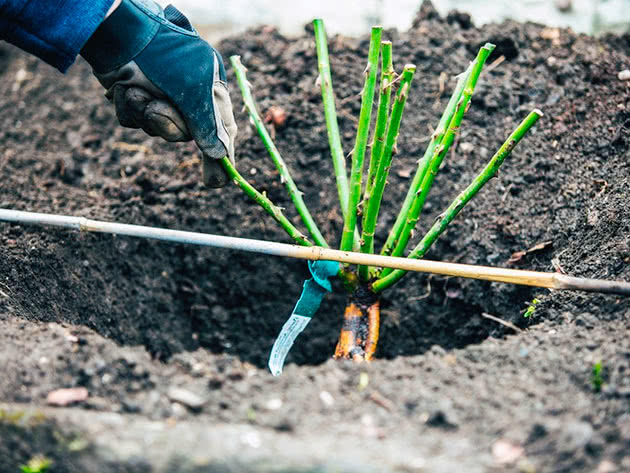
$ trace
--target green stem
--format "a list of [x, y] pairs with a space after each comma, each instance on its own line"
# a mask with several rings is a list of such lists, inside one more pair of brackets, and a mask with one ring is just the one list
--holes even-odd
[[342, 214], [345, 220], [348, 204], [349, 192], [349, 188], [345, 158], [341, 142], [336, 110], [334, 91], [332, 81], [326, 33], [323, 21], [316, 18], [313, 22], [315, 36], [322, 95], [326, 125], [328, 133], [329, 143], [332, 157]]
[[[362, 222], [363, 230], [361, 252], [368, 253], [372, 248], [377, 220], [392, 160], [396, 146], [405, 106], [416, 68], [414, 65], [406, 65], [403, 72], [400, 85], [393, 106], [385, 145], [376, 171], [374, 184], [367, 202], [367, 208], [364, 213]], [[369, 277], [369, 268], [365, 266], [359, 266], [360, 277], [366, 282]]]
[[[391, 41], [383, 41], [381, 44], [381, 78], [379, 104], [371, 151], [368, 174], [363, 202], [364, 208], [368, 207], [379, 164], [383, 153], [389, 122], [389, 115], [391, 99], [391, 95], [395, 73], [393, 66], [392, 49], [392, 45]], [[360, 252], [374, 253], [374, 231], [371, 232], [372, 236], [366, 234], [364, 226], [361, 242]], [[365, 282], [369, 277], [367, 266], [359, 266], [359, 276]]]
[[252, 121], [280, 175], [301, 218], [315, 242], [318, 246], [329, 247], [307, 207], [303, 199], [302, 193], [298, 188], [292, 177], [286, 164], [268, 132], [257, 110], [256, 106], [246, 74], [246, 69], [242, 64], [239, 56], [231, 56], [231, 62], [234, 68], [238, 84], [240, 88], [246, 108]]
[[243, 190], [246, 194], [266, 211], [270, 215], [274, 218], [293, 240], [300, 245], [305, 246], [313, 246], [306, 236], [301, 233], [284, 215], [279, 207], [275, 206], [266, 195], [258, 191], [242, 177], [227, 157], [221, 160], [222, 165], [230, 179]]
[[383, 41], [381, 44], [381, 78], [379, 104], [371, 151], [368, 175], [364, 196], [364, 203], [369, 198], [375, 179], [379, 161], [380, 161], [384, 147], [389, 121], [389, 112], [391, 100], [391, 94], [395, 72], [393, 66], [392, 49], [392, 45], [391, 41]]
[[381, 254], [386, 256], [391, 254], [399, 239], [406, 221], [409, 210], [420, 187], [428, 169], [432, 157], [436, 148], [441, 142], [454, 114], [456, 106], [459, 101], [472, 69], [470, 65], [467, 70], [459, 76], [455, 89], [439, 122], [438, 126], [432, 136], [430, 143], [425, 152], [423, 157], [418, 161], [418, 166], [415, 174], [395, 223], [390, 232], [383, 248]]
[[[402, 230], [391, 256], [401, 256], [404, 252], [432, 186], [434, 180], [440, 168], [442, 162], [454, 140], [459, 130], [463, 117], [467, 110], [478, 79], [485, 62], [495, 46], [488, 43], [481, 48], [473, 65], [472, 70], [466, 81], [464, 90], [455, 108], [454, 114], [442, 139], [440, 145], [436, 147], [419, 189], [417, 190], [405, 220]], [[386, 269], [381, 272], [381, 278], [391, 273], [392, 269]]]
[[[407, 257], [421, 260], [431, 246], [444, 231], [451, 222], [464, 207], [480, 190], [489, 180], [497, 175], [499, 168], [524, 136], [543, 114], [540, 110], [535, 109], [527, 116], [505, 142], [479, 175], [473, 181], [438, 218], [434, 225]], [[406, 271], [396, 270], [374, 282], [372, 288], [375, 292], [379, 292], [390, 287], [403, 277]]]
[[350, 191], [346, 215], [344, 221], [344, 225], [340, 249], [344, 251], [352, 251], [357, 219], [358, 208], [361, 197], [363, 167], [370, 127], [378, 67], [382, 27], [372, 27], [365, 84], [362, 93], [362, 102], [355, 146], [352, 155], [352, 168], [350, 180]]

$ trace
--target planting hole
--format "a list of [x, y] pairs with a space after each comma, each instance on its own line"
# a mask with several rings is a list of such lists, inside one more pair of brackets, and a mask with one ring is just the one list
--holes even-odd
[[[88, 327], [122, 345], [143, 345], [155, 358], [166, 359], [178, 352], [203, 347], [217, 353], [227, 353], [264, 368], [274, 340], [301, 293], [302, 283], [309, 275], [303, 262], [230, 252], [170, 245], [125, 238], [11, 227], [3, 229], [2, 238], [20, 234], [32, 251], [20, 245], [11, 250], [0, 244], [0, 273], [7, 277], [3, 291], [12, 297], [0, 299], [2, 312], [41, 322], [62, 322]], [[382, 329], [376, 359], [421, 354], [436, 345], [449, 349], [480, 342], [490, 335], [498, 336], [510, 330], [480, 317], [482, 313], [502, 310], [482, 304], [486, 283], [411, 274], [404, 282], [386, 292], [382, 300]], [[327, 296], [314, 319], [297, 341], [287, 363], [316, 364], [326, 362], [334, 351], [343, 319], [346, 297], [337, 286], [338, 293]], [[517, 300], [531, 300], [531, 290], [513, 288], [494, 300], [494, 304], [507, 309], [513, 296]]]

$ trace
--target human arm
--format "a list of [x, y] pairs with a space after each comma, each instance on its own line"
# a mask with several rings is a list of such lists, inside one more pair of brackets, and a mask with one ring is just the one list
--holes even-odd
[[120, 0], [118, 5], [112, 0], [58, 0], [54, 2], [39, 0], [0, 0], [0, 37], [40, 57], [63, 72], [71, 65], [79, 51], [90, 64], [96, 77], [107, 90], [107, 97], [114, 103], [119, 120], [123, 126], [142, 129], [152, 136], [160, 136], [169, 141], [186, 141], [193, 138], [202, 151], [204, 184], [219, 188], [228, 182], [219, 160], [227, 155], [234, 161], [234, 142], [236, 131], [223, 62], [219, 54], [199, 36], [184, 15], [171, 6], [165, 10], [150, 0]]
[[60, 0], [53, 2], [46, 0], [0, 0], [0, 38], [9, 42], [42, 59], [63, 72], [67, 70], [75, 60], [80, 50], [104, 19], [115, 0]]

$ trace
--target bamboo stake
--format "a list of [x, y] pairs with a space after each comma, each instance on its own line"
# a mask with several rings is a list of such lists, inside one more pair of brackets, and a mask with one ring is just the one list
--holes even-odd
[[[395, 256], [402, 256], [419, 218], [420, 214], [441, 164], [457, 134], [464, 115], [468, 109], [475, 86], [484, 64], [495, 46], [488, 43], [480, 49], [469, 76], [468, 76], [464, 90], [456, 106], [454, 114], [440, 144], [435, 150], [423, 179], [420, 187], [415, 194], [400, 235], [391, 254]], [[387, 271], [380, 276], [386, 276]]]
[[445, 109], [437, 127], [423, 156], [418, 162], [418, 166], [415, 174], [395, 223], [390, 232], [386, 242], [381, 251], [381, 255], [390, 255], [397, 243], [399, 239], [406, 221], [409, 210], [420, 187], [428, 169], [435, 150], [440, 143], [451, 121], [455, 111], [456, 106], [459, 101], [468, 78], [472, 70], [472, 63], [465, 72], [459, 75], [455, 89]]
[[[371, 253], [373, 248], [374, 235], [380, 207], [398, 137], [403, 114], [409, 91], [414, 75], [416, 69], [416, 65], [406, 65], [403, 72], [399, 89], [398, 89], [392, 110], [390, 122], [388, 129], [386, 142], [376, 173], [374, 185], [371, 191], [363, 217], [363, 225], [362, 244], [361, 251], [365, 253]], [[369, 268], [360, 265], [359, 270], [360, 277], [365, 281], [369, 280], [368, 279]]]
[[335, 103], [335, 99], [330, 66], [326, 32], [324, 24], [321, 19], [315, 19], [313, 22], [317, 54], [322, 96], [326, 125], [328, 133], [329, 142], [339, 197], [343, 217], [345, 219], [347, 212], [349, 193], [349, 188], [345, 158], [341, 141]]
[[[444, 213], [440, 215], [435, 223], [417, 246], [410, 253], [409, 258], [419, 259], [423, 257], [431, 246], [444, 231], [453, 219], [490, 179], [496, 176], [500, 167], [526, 133], [537, 121], [544, 114], [539, 110], [535, 108], [521, 123], [505, 142], [478, 176], [473, 181], [453, 202]], [[383, 270], [383, 277], [373, 283], [373, 289], [378, 292], [390, 287], [404, 276], [404, 271], [398, 270], [394, 271], [388, 270], [387, 274]]]
[[240, 187], [243, 191], [277, 221], [290, 237], [300, 245], [307, 246], [312, 246], [312, 244], [305, 235], [302, 234], [285, 216], [280, 208], [273, 204], [269, 198], [264, 194], [258, 191], [242, 177], [228, 158], [223, 158], [221, 162], [226, 172], [236, 185]]
[[470, 265], [349, 252], [319, 247], [310, 247], [208, 234], [99, 221], [86, 218], [19, 211], [7, 209], [0, 209], [0, 221], [41, 226], [52, 226], [88, 232], [102, 233], [219, 248], [314, 261], [321, 260], [337, 261], [346, 264], [361, 264], [370, 266], [389, 267], [410, 271], [438, 274], [447, 276], [468, 278], [562, 290], [577, 290], [615, 294], [630, 296], [630, 282], [601, 280], [573, 277], [557, 273], [549, 273]]
[[362, 102], [356, 139], [355, 147], [352, 153], [352, 168], [350, 180], [350, 192], [340, 248], [344, 250], [351, 250], [353, 245], [359, 202], [360, 204], [364, 160], [370, 128], [378, 65], [382, 28], [374, 27], [372, 29], [365, 83], [362, 93]]
[[245, 106], [256, 129], [278, 171], [301, 218], [316, 244], [319, 246], [329, 247], [326, 241], [309, 211], [303, 199], [303, 194], [298, 188], [290, 173], [290, 171], [268, 132], [257, 110], [256, 106], [246, 74], [246, 69], [242, 64], [239, 56], [233, 56], [230, 58], [241, 91]]

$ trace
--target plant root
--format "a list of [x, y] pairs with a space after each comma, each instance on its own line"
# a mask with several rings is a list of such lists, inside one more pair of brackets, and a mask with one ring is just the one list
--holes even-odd
[[380, 325], [380, 299], [367, 287], [362, 285], [353, 293], [345, 310], [344, 321], [334, 356], [335, 359], [346, 358], [358, 362], [372, 360], [376, 351], [379, 337]]

